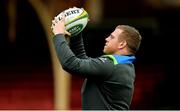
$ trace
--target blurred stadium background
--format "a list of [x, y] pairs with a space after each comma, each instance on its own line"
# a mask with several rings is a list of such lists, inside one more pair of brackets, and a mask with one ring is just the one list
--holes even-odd
[[102, 50], [105, 40], [104, 40], [114, 29], [117, 24], [127, 24], [136, 27], [141, 33], [143, 38], [141, 48], [137, 54], [136, 69], [135, 93], [132, 102], [131, 109], [138, 110], [143, 109], [147, 110], [158, 109], [180, 109], [180, 93], [179, 89], [180, 79], [178, 44], [180, 28], [180, 0], [0, 0], [0, 109], [42, 109], [40, 110], [62, 109], [79, 110], [81, 107], [80, 91], [83, 80], [84, 79], [76, 76], [71, 76], [62, 70], [54, 54], [51, 39], [52, 35], [50, 27], [52, 18], [63, 10], [73, 6], [82, 7], [90, 14], [90, 21], [83, 32], [87, 55], [92, 57], [96, 57], [102, 55]]

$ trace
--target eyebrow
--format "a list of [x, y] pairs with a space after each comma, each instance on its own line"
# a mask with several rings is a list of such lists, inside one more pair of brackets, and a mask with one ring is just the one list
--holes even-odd
[[112, 37], [115, 38], [115, 36], [111, 34]]

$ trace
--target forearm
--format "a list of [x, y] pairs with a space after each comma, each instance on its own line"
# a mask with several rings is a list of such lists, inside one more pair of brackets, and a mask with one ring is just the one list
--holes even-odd
[[59, 60], [64, 70], [65, 70], [71, 73], [72, 74], [76, 74], [80, 76], [86, 77], [100, 78], [104, 78], [108, 76], [109, 73], [110, 75], [111, 70], [108, 69], [111, 68], [112, 65], [109, 65], [112, 63], [107, 61], [105, 65], [104, 62], [106, 61], [102, 61], [102, 60], [98, 58], [94, 58], [82, 59], [76, 57], [69, 47], [67, 41], [66, 41], [64, 36], [60, 34], [54, 36], [53, 40], [55, 47], [56, 52]]
[[71, 37], [70, 40], [70, 47], [74, 54], [79, 58], [84, 59], [84, 58], [88, 58], [86, 55], [86, 54], [83, 41], [82, 34], [81, 32], [79, 35], [75, 37]]
[[58, 34], [54, 36], [53, 39], [54, 44], [57, 55], [60, 62], [63, 68], [69, 70], [73, 70], [73, 67], [75, 67], [77, 62], [75, 62], [77, 58], [70, 49], [66, 40], [65, 39], [64, 35], [60, 34]]

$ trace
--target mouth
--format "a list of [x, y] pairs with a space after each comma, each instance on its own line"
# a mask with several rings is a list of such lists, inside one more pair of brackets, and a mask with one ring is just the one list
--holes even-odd
[[105, 49], [107, 46], [107, 44], [105, 44], [104, 47]]

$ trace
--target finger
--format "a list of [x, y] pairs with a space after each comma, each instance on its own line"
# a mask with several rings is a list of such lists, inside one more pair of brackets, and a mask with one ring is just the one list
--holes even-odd
[[65, 34], [69, 36], [71, 36], [71, 32], [70, 34], [69, 32], [65, 30]]
[[54, 17], [54, 20], [57, 24], [59, 20], [58, 17]]
[[65, 18], [65, 12], [62, 12], [62, 18]]
[[65, 13], [63, 11], [62, 15], [62, 19], [60, 20], [65, 21]]
[[55, 20], [52, 20], [52, 26], [55, 26], [56, 23]]
[[49, 28], [53, 29], [55, 27], [53, 25]]

